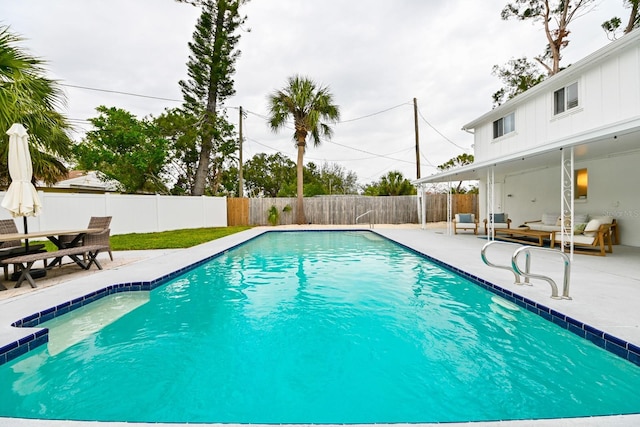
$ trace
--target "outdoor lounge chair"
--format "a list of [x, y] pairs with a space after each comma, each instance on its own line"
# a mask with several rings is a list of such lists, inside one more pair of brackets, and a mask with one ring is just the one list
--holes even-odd
[[461, 214], [455, 214], [455, 218], [453, 222], [454, 226], [454, 234], [459, 234], [456, 232], [460, 229], [461, 230], [473, 230], [474, 234], [478, 235], [478, 221], [475, 217], [475, 214], [469, 213], [465, 213]]
[[[29, 254], [43, 252], [45, 244], [30, 244], [28, 252], [22, 244], [22, 240], [14, 240], [0, 243], [0, 260], [10, 258], [22, 254]], [[18, 234], [19, 232], [13, 219], [7, 219], [3, 220], [0, 220], [0, 234]], [[3, 267], [5, 280], [9, 280], [8, 269], [9, 265], [5, 264]]]
[[[611, 230], [612, 224], [601, 223], [597, 220], [591, 220], [586, 226], [583, 231], [578, 234], [574, 234], [573, 239], [574, 253], [604, 256], [608, 253], [612, 253], [612, 235]], [[565, 248], [560, 248], [568, 251], [570, 248], [569, 244], [571, 236], [564, 236], [565, 244]], [[561, 233], [555, 233], [555, 243], [561, 244], [562, 238]]]
[[[102, 231], [97, 233], [86, 234], [78, 245], [87, 246], [96, 246], [94, 245], [106, 246], [111, 260], [113, 261], [113, 257], [109, 241], [110, 235], [110, 231], [109, 227], [112, 217], [110, 216], [103, 217], [91, 217], [87, 229], [95, 228], [102, 229]], [[77, 236], [60, 236], [60, 242], [64, 245], [69, 245]]]

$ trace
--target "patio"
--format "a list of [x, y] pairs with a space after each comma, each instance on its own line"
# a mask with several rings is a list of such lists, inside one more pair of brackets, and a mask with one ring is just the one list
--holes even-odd
[[[430, 256], [585, 323], [640, 346], [640, 321], [636, 304], [640, 299], [640, 249], [618, 245], [614, 247], [614, 252], [603, 258], [576, 254], [572, 263], [570, 294], [574, 300], [555, 300], [550, 298], [551, 288], [545, 281], [532, 280], [533, 286], [513, 285], [513, 273], [485, 266], [480, 257], [480, 251], [487, 239], [473, 235], [448, 235], [440, 223], [423, 231], [418, 225], [388, 226], [376, 225], [374, 231], [399, 243]], [[157, 251], [137, 251], [133, 253], [116, 253], [114, 262], [104, 261], [105, 271], [82, 272], [82, 277], [76, 274], [62, 278], [49, 278], [38, 281], [39, 289], [27, 289], [19, 294], [9, 295], [10, 290], [0, 294], [0, 326], [0, 346], [17, 339], [26, 332], [9, 326], [15, 320], [112, 284], [152, 280], [177, 270], [193, 262], [234, 246], [267, 230], [353, 229], [369, 227], [339, 226], [287, 226], [283, 227], [259, 227], [185, 250]], [[624, 426], [640, 424], [640, 415], [598, 418], [478, 423], [473, 425], [480, 426]], [[549, 274], [561, 287], [562, 279], [562, 264], [557, 253], [534, 253], [532, 257], [531, 272]], [[507, 264], [516, 245], [512, 246], [506, 244], [493, 246], [488, 253], [489, 260], [498, 264]], [[93, 425], [93, 423], [82, 423], [0, 419], [0, 423], [7, 426], [46, 425], [72, 426]], [[119, 426], [125, 423], [106, 423], [101, 425]]]

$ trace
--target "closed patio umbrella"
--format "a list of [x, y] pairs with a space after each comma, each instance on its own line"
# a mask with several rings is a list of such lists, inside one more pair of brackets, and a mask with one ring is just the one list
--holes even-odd
[[[31, 181], [33, 174], [32, 163], [28, 143], [28, 135], [26, 129], [20, 124], [13, 124], [10, 129], [6, 132], [9, 136], [8, 165], [9, 171], [12, 181], [1, 204], [2, 207], [10, 211], [13, 217], [23, 217], [25, 235], [28, 232], [27, 221], [27, 216], [36, 216], [40, 213], [42, 206], [35, 188]], [[26, 244], [28, 252], [28, 239]]]

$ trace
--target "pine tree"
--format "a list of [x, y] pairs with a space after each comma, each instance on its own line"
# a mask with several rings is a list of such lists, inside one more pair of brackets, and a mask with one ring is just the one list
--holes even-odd
[[233, 77], [235, 70], [235, 63], [240, 54], [236, 47], [240, 37], [237, 32], [246, 18], [239, 15], [239, 8], [248, 0], [178, 0], [178, 1], [202, 7], [202, 12], [197, 22], [192, 41], [189, 45], [191, 54], [187, 63], [189, 80], [179, 82], [185, 103], [184, 107], [187, 112], [198, 118], [199, 157], [192, 190], [192, 196], [204, 195], [213, 156], [217, 156], [216, 147], [223, 144], [220, 128], [227, 124], [224, 116], [218, 113], [218, 105], [235, 93]]

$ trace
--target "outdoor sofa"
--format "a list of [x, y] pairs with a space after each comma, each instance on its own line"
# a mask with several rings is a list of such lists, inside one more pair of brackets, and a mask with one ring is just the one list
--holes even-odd
[[[574, 214], [574, 227], [573, 232], [574, 252], [601, 255], [612, 252], [612, 244], [619, 244], [618, 226], [616, 219], [610, 216], [602, 215]], [[526, 221], [525, 224], [530, 230], [545, 231], [550, 232], [554, 243], [560, 243], [562, 239], [561, 233], [562, 229], [561, 224], [560, 215], [552, 213], [544, 213], [540, 220]], [[564, 236], [565, 244], [570, 241], [571, 236]]]

